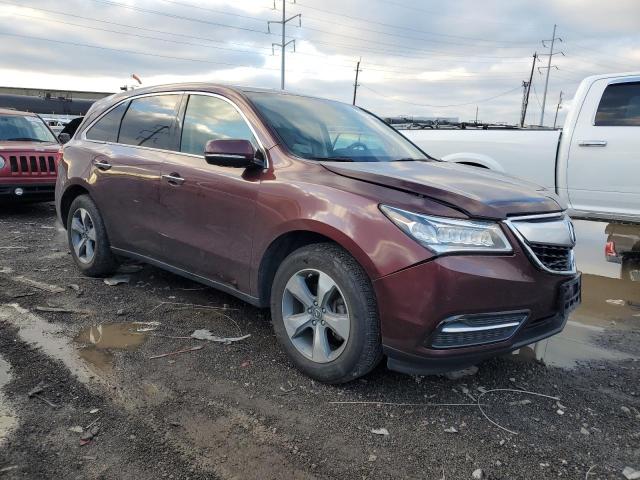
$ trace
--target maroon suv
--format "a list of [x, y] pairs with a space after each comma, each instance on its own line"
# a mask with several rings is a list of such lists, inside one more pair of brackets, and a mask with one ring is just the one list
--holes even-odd
[[33, 113], [4, 109], [0, 109], [0, 199], [12, 201], [44, 201], [53, 199], [61, 147], [52, 131], [39, 116]]
[[389, 368], [407, 373], [434, 373], [466, 366], [558, 333], [580, 298], [580, 278], [575, 268], [573, 250], [575, 239], [571, 223], [555, 195], [534, 185], [477, 168], [450, 164], [433, 159], [370, 112], [338, 102], [280, 92], [199, 84], [181, 84], [125, 92], [96, 103], [63, 153], [56, 189], [56, 204], [77, 266], [89, 276], [112, 273], [120, 256], [138, 259], [214, 287], [261, 307], [269, 307], [276, 336], [294, 364], [308, 375], [325, 382], [345, 382], [366, 374], [386, 355]]

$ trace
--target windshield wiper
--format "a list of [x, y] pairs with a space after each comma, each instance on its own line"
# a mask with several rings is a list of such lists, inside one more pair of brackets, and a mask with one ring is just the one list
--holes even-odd
[[35, 138], [23, 137], [19, 137], [17, 138], [11, 138], [4, 140], [7, 141], [30, 141], [43, 142], [47, 142], [44, 140], [39, 139]]

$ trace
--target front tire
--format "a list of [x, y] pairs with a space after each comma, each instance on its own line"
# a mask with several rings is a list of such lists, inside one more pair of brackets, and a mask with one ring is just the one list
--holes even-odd
[[70, 251], [77, 266], [85, 275], [92, 277], [100, 277], [114, 273], [118, 265], [117, 259], [111, 250], [109, 241], [102, 217], [93, 200], [87, 195], [80, 195], [72, 201], [67, 219], [67, 233]]
[[379, 320], [376, 298], [369, 278], [364, 270], [352, 256], [336, 244], [320, 243], [300, 248], [284, 259], [275, 276], [271, 293], [271, 305], [272, 321], [277, 339], [296, 367], [308, 376], [325, 383], [344, 383], [365, 375], [377, 365], [382, 357]]

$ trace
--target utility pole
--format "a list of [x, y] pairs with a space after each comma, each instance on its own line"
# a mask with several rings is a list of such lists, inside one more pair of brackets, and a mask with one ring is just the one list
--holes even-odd
[[538, 59], [537, 52], [533, 54], [533, 58], [529, 81], [523, 81], [523, 101], [522, 105], [520, 123], [520, 127], [524, 127], [526, 119], [526, 115], [530, 93], [532, 86], [532, 80], [536, 62]]
[[546, 42], [550, 42], [550, 52], [547, 54], [540, 54], [548, 56], [548, 61], [547, 66], [541, 68], [546, 68], [547, 72], [546, 73], [545, 85], [541, 110], [540, 126], [543, 126], [547, 93], [548, 89], [549, 77], [551, 68], [559, 68], [551, 65], [553, 55], [561, 54], [564, 55], [564, 52], [554, 52], [554, 45], [556, 40], [563, 41], [560, 37], [556, 37], [556, 33], [557, 25], [554, 24], [552, 39], [550, 40], [543, 40], [542, 43], [545, 48], [547, 47]]
[[[270, 24], [281, 24], [282, 38], [281, 43], [272, 43], [272, 54], [274, 54], [274, 47], [281, 47], [281, 89], [285, 90], [285, 54], [286, 48], [289, 44], [293, 44], [293, 50], [295, 53], [295, 39], [286, 42], [286, 26], [288, 22], [296, 18], [299, 20], [299, 27], [301, 27], [301, 14], [296, 14], [286, 19], [286, 0], [282, 0], [282, 21], [268, 21], [268, 32], [271, 33], [270, 28]], [[274, 0], [274, 11], [276, 8], [275, 0]]]
[[556, 109], [553, 127], [555, 130], [557, 122], [558, 112], [561, 107], [562, 102], [563, 98], [563, 93], [561, 90], [560, 93], [558, 103]]
[[352, 104], [355, 105], [356, 103], [357, 88], [359, 87], [358, 80], [358, 76], [360, 71], [361, 56], [359, 60], [358, 60], [355, 72], [356, 72], [355, 77], [354, 87], [353, 96], [353, 100]]
[[475, 125], [479, 124], [478, 123], [478, 105], [476, 105], [475, 120]]

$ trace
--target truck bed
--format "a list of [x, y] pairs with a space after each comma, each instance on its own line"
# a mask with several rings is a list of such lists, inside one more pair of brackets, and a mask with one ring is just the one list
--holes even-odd
[[426, 129], [422, 130], [402, 130], [400, 132], [432, 156], [450, 162], [472, 164], [526, 179], [541, 185], [554, 192], [556, 188], [556, 156], [561, 130], [553, 130], [516, 129], [510, 130], [481, 130], [453, 129], [449, 130]]

